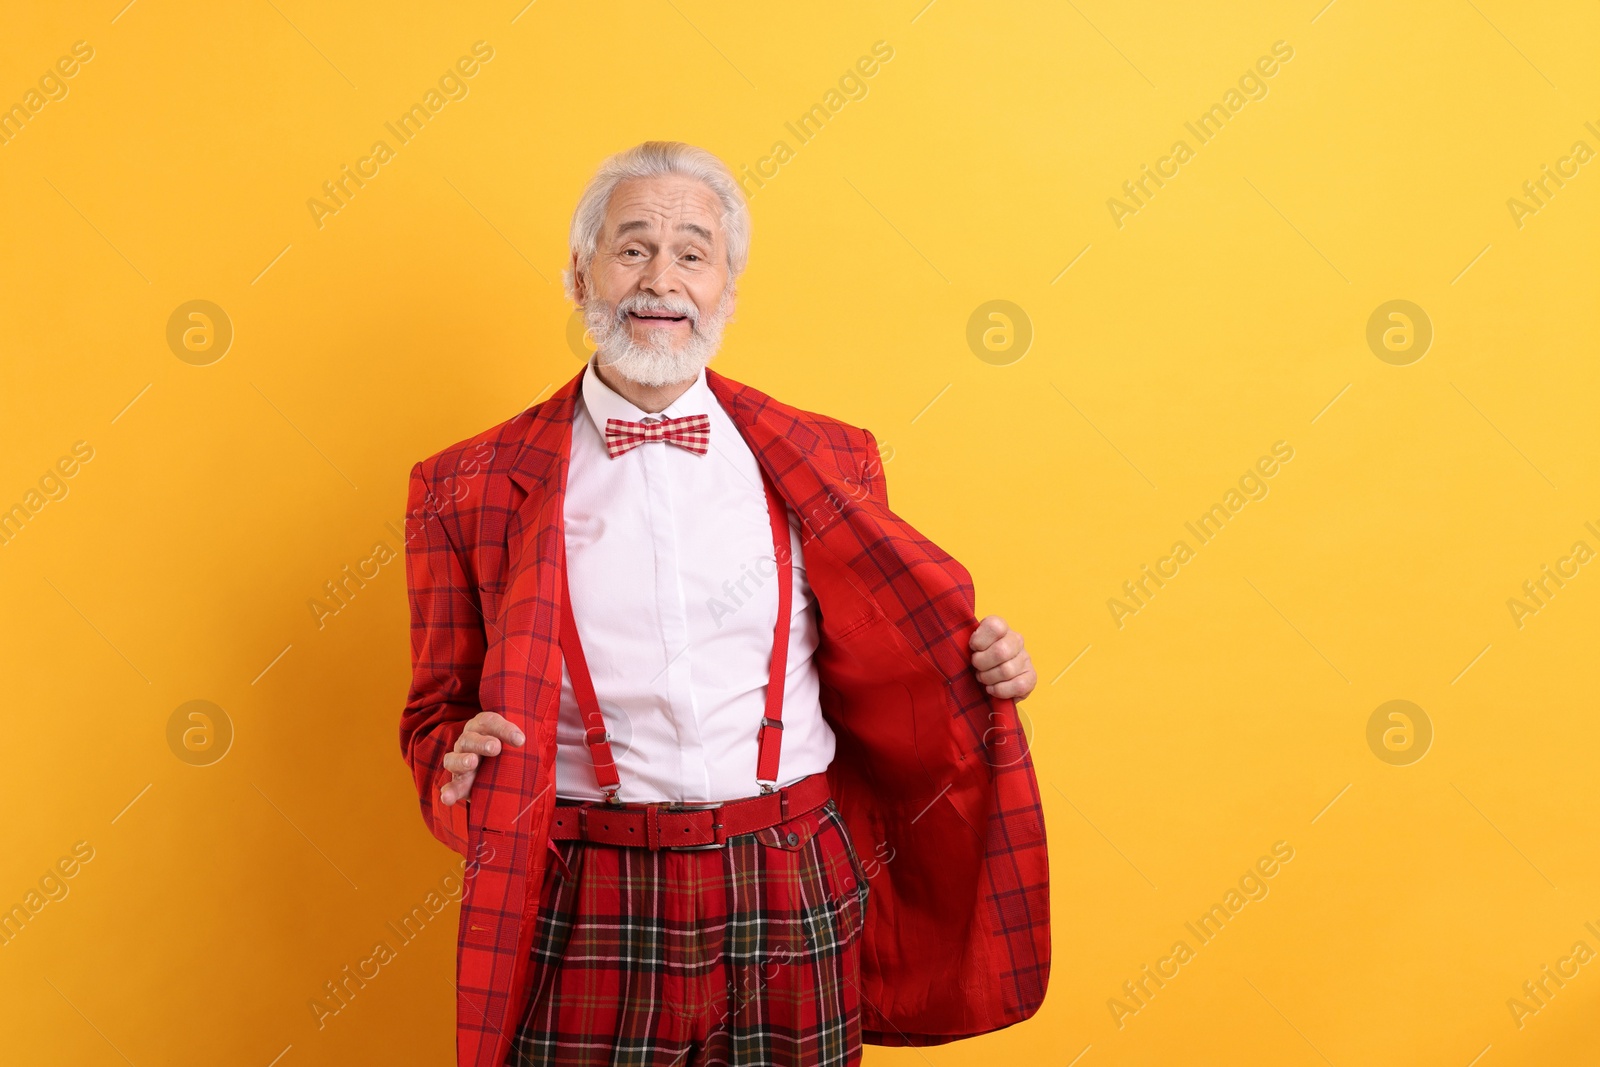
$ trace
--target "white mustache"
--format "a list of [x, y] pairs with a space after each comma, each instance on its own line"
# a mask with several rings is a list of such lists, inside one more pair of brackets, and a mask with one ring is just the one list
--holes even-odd
[[640, 300], [636, 298], [630, 298], [619, 303], [616, 310], [616, 319], [619, 324], [626, 320], [628, 313], [661, 314], [683, 316], [689, 319], [692, 324], [697, 324], [699, 317], [698, 309], [694, 305], [687, 302], [681, 303]]

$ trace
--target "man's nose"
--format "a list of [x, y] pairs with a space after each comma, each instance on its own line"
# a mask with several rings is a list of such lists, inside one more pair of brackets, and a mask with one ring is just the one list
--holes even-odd
[[680, 269], [677, 265], [677, 257], [664, 257], [651, 264], [651, 269], [645, 272], [640, 284], [642, 290], [658, 296], [679, 294], [683, 291], [681, 282]]

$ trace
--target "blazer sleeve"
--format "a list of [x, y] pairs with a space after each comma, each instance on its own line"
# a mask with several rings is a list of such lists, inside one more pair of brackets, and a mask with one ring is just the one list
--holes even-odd
[[440, 799], [440, 790], [452, 777], [442, 765], [442, 757], [454, 748], [466, 721], [479, 712], [479, 689], [486, 647], [477, 593], [441, 515], [442, 498], [430, 490], [420, 462], [411, 471], [406, 516], [405, 560], [410, 618], [411, 683], [400, 725], [401, 749], [417, 787], [423, 819], [436, 838], [463, 856], [467, 853], [467, 808], [471, 797], [446, 807]]

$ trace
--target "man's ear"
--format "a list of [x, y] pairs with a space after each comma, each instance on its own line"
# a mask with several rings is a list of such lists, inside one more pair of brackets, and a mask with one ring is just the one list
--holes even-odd
[[584, 305], [588, 298], [588, 285], [587, 272], [580, 267], [577, 253], [573, 251], [571, 267], [573, 278], [574, 293], [580, 306]]

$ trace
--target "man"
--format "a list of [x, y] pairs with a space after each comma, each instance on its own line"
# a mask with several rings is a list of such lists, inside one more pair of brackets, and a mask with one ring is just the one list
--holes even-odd
[[1023, 640], [996, 615], [975, 621], [970, 575], [890, 510], [877, 446], [870, 432], [788, 406], [705, 368], [718, 347], [748, 253], [749, 213], [729, 169], [707, 151], [675, 142], [646, 142], [605, 162], [574, 212], [567, 286], [598, 346], [586, 368], [542, 403], [412, 469], [406, 549], [414, 673], [400, 733], [430, 830], [467, 860], [458, 945], [459, 1064], [854, 1064], [864, 1043], [918, 1046], [984, 1033], [1030, 1017], [1042, 1000], [1049, 964], [1047, 859], [1038, 789], [1014, 705], [1037, 684]]

